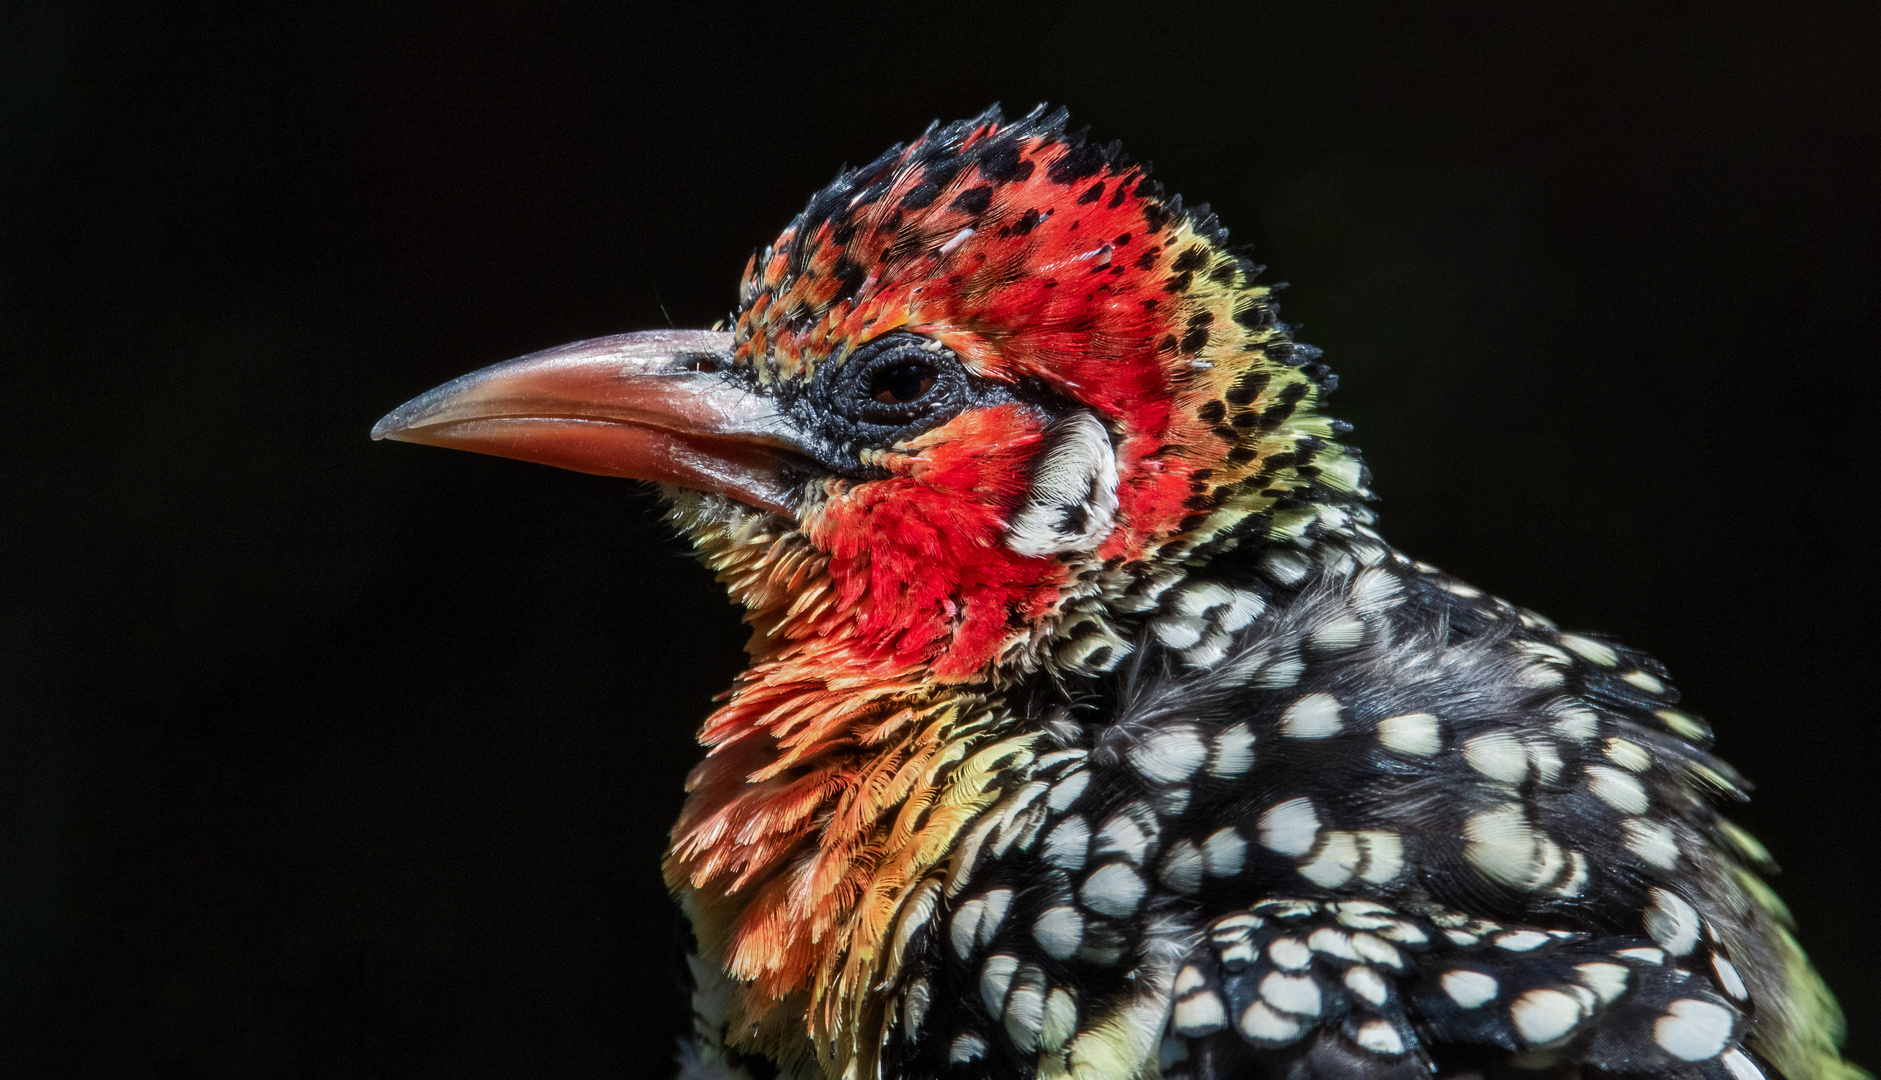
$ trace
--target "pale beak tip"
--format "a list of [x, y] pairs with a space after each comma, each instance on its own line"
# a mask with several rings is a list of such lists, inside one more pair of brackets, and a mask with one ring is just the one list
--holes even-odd
[[409, 400], [387, 414], [375, 423], [369, 435], [374, 440], [412, 441], [403, 437], [404, 433], [420, 425], [426, 415], [435, 411], [434, 404], [443, 391], [455, 390], [457, 383], [453, 382]]
[[370, 432], [371, 439], [375, 441], [388, 440], [403, 441], [400, 436], [408, 428], [403, 408], [388, 414], [375, 423]]

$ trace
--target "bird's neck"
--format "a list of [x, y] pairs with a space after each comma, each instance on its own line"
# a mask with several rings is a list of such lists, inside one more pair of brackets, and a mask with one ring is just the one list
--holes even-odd
[[[1109, 582], [1099, 571], [1049, 617], [1031, 619], [1034, 643], [1013, 665], [987, 667], [971, 678], [937, 678], [932, 661], [873, 648], [832, 576], [829, 555], [774, 519], [733, 512], [708, 532], [678, 513], [729, 590], [747, 607], [752, 663], [698, 735], [708, 753], [689, 781], [690, 800], [674, 833], [668, 873], [674, 889], [709, 890], [730, 898], [750, 895], [781, 872], [804, 845], [820, 841], [827, 852], [869, 832], [918, 790], [907, 777], [875, 790], [866, 787], [918, 749], [968, 744], [1014, 730], [1018, 718], [996, 715], [995, 705], [1013, 685], [1047, 667], [1062, 677], [1102, 675], [1132, 651], [1137, 622], [1155, 612], [1165, 591], [1210, 566], [1202, 558]], [[1244, 545], [1220, 544], [1213, 558], [1239, 563], [1263, 551], [1286, 552], [1310, 564], [1320, 537], [1337, 534], [1371, 515], [1357, 506], [1314, 503], [1269, 516]]]
[[912, 678], [854, 672], [834, 678], [822, 651], [810, 644], [755, 662], [701, 733], [709, 754], [688, 779], [689, 799], [673, 833], [665, 874], [693, 923], [701, 954], [729, 976], [735, 988], [730, 1030], [755, 1033], [753, 1048], [786, 1060], [813, 1054], [821, 1060], [869, 1052], [866, 1033], [881, 1021], [868, 1012], [878, 1006], [867, 992], [900, 961], [890, 936], [897, 912], [912, 892], [936, 875], [964, 829], [997, 794], [1000, 779], [1029, 760], [1034, 735], [1018, 730], [985, 688], [921, 685]]
[[998, 693], [987, 681], [936, 681], [924, 660], [875, 647], [852, 599], [843, 596], [826, 553], [781, 519], [707, 497], [677, 493], [672, 518], [692, 536], [706, 562], [748, 612], [751, 664], [699, 733], [708, 754], [688, 779], [688, 797], [665, 861], [666, 880], [688, 911], [703, 959], [731, 978], [729, 1029], [774, 1059], [828, 1059], [861, 1050], [856, 1034], [869, 1026], [867, 993], [893, 952], [887, 937], [894, 912], [955, 845], [961, 830], [992, 796], [1001, 763], [1024, 754], [1031, 739], [995, 708]]

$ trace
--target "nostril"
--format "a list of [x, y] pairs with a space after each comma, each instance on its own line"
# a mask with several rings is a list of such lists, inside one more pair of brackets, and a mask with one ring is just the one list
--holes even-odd
[[697, 372], [709, 374], [716, 373], [719, 369], [719, 364], [715, 359], [709, 358], [700, 358], [695, 363], [694, 367]]

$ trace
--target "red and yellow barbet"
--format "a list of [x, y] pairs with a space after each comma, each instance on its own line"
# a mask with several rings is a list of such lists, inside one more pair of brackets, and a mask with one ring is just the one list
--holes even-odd
[[1189, 215], [1112, 149], [1064, 139], [1049, 125], [1022, 124], [990, 151], [1000, 123], [935, 134], [864, 169], [800, 219], [746, 269], [735, 356], [768, 380], [803, 380], [817, 363], [839, 363], [858, 343], [903, 329], [941, 343], [976, 371], [1002, 382], [1044, 381], [1111, 420], [1119, 475], [1117, 527], [1097, 549], [1072, 560], [1018, 554], [1004, 544], [1005, 524], [1025, 497], [1046, 421], [1022, 404], [969, 412], [880, 457], [887, 478], [859, 484], [831, 477], [799, 527], [756, 541], [678, 513], [756, 627], [751, 668], [700, 736], [711, 753], [694, 772], [667, 864], [667, 882], [684, 897], [704, 952], [739, 981], [743, 1022], [773, 1021], [760, 1047], [794, 1059], [806, 1034], [824, 1062], [867, 1061], [883, 1020], [876, 986], [896, 976], [889, 931], [971, 822], [1002, 793], [1001, 768], [1029, 750], [1033, 737], [992, 715], [986, 692], [1036, 672], [1060, 623], [1094, 599], [1126, 594], [1146, 573], [1273, 503], [1303, 481], [1296, 466], [1273, 461], [1312, 445], [1321, 474], [1351, 492], [1359, 468], [1328, 442], [1333, 426], [1313, 410], [1320, 387], [1299, 368], [1254, 267], [1224, 249], [1208, 215]]
[[1574, 634], [1396, 553], [1373, 530], [1364, 468], [1319, 406], [1334, 379], [1277, 319], [1270, 291], [1204, 207], [1186, 209], [1114, 148], [1064, 133], [1061, 112], [1006, 121], [997, 112], [942, 128], [836, 179], [747, 269], [732, 332], [624, 335], [554, 350], [467, 376], [388, 415], [375, 434], [665, 482], [674, 520], [749, 614], [751, 664], [699, 734], [704, 747], [664, 868], [697, 936], [693, 1076], [1079, 1076], [1342, 1076], [1410, 1080], [1440, 1069], [1552, 1079], [1624, 1073], [1710, 1080], [1857, 1076], [1836, 1054], [1838, 1017], [1755, 870], [1762, 852], [1703, 797], [1738, 787], [1650, 659], [1603, 639]]

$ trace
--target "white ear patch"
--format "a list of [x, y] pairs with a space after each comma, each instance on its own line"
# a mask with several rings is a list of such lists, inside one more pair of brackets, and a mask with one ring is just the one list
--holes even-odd
[[1091, 412], [1079, 411], [1052, 424], [1045, 433], [1045, 448], [1033, 476], [1027, 497], [1008, 524], [1006, 545], [1018, 554], [1035, 557], [1096, 547], [1112, 530], [1118, 506], [1118, 474], [1109, 435], [1102, 424]]

